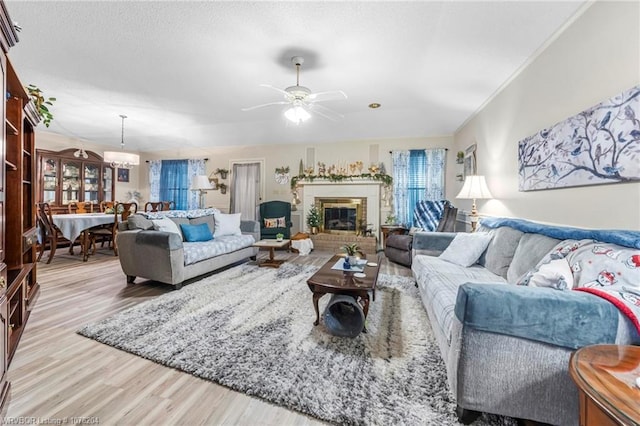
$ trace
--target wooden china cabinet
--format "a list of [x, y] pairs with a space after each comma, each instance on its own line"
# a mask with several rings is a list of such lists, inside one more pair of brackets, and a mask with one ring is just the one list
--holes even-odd
[[37, 198], [39, 202], [46, 202], [51, 205], [54, 212], [66, 212], [68, 204], [73, 201], [78, 202], [90, 202], [94, 204], [94, 210], [97, 210], [101, 201], [112, 201], [115, 187], [114, 176], [116, 171], [110, 165], [106, 164], [101, 156], [91, 151], [86, 151], [87, 158], [83, 158], [78, 149], [68, 149], [58, 152], [43, 150], [37, 150], [38, 177], [39, 182]]
[[29, 96], [14, 70], [7, 55], [9, 48], [15, 45], [18, 41], [15, 29], [7, 11], [4, 1], [0, 1], [0, 45], [2, 49], [0, 56], [0, 80], [5, 101], [0, 103], [5, 123], [2, 134], [0, 154], [5, 166], [0, 169], [0, 404], [4, 403], [9, 387], [6, 377], [7, 367], [14, 354], [32, 308], [39, 293], [39, 287], [36, 277], [36, 251], [37, 235], [35, 201], [35, 137], [34, 128], [41, 119]]

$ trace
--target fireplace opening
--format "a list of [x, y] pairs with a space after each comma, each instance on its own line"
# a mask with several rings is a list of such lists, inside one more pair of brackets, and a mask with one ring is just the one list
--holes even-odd
[[315, 203], [320, 205], [320, 211], [322, 212], [323, 224], [323, 232], [337, 234], [357, 234], [362, 223], [366, 223], [366, 198], [318, 198]]

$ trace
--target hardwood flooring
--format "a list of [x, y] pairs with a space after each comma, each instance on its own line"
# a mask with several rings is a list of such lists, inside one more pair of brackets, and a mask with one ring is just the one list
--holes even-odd
[[[134, 285], [127, 285], [117, 258], [105, 248], [83, 263], [79, 255], [68, 255], [63, 249], [57, 252], [51, 264], [38, 263], [38, 280], [41, 286], [41, 294], [32, 312], [8, 372], [11, 388], [4, 418], [39, 417], [41, 423], [67, 419], [67, 423], [116, 424], [157, 425], [166, 424], [319, 425], [323, 422], [152, 362], [78, 335], [74, 332], [84, 324], [104, 318], [129, 307], [173, 290], [171, 286], [138, 279]], [[278, 251], [276, 257], [299, 263], [323, 264], [331, 253], [313, 252], [309, 257]], [[381, 272], [409, 276], [410, 269], [389, 262], [382, 256]], [[309, 319], [314, 317], [310, 293], [309, 300]], [[267, 258], [268, 252], [261, 251], [258, 258]]]

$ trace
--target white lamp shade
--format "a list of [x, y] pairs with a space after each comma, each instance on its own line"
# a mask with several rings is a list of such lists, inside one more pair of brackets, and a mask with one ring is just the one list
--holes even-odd
[[484, 176], [476, 175], [470, 175], [465, 178], [463, 186], [456, 198], [463, 199], [488, 199], [493, 197], [488, 189]]
[[208, 178], [208, 176], [204, 175], [197, 175], [192, 177], [191, 186], [191, 190], [208, 190], [215, 189], [211, 184]]
[[305, 121], [311, 117], [309, 113], [301, 106], [294, 106], [285, 111], [285, 117], [289, 120], [297, 124]]
[[140, 159], [139, 155], [120, 151], [104, 151], [104, 161], [107, 163], [119, 164], [138, 165], [140, 164]]

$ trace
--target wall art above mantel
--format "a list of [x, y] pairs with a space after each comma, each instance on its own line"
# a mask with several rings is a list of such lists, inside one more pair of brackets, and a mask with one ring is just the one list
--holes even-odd
[[640, 181], [640, 86], [636, 86], [578, 114], [539, 132], [519, 142], [518, 153], [519, 177], [519, 191], [526, 191], [601, 184]]

